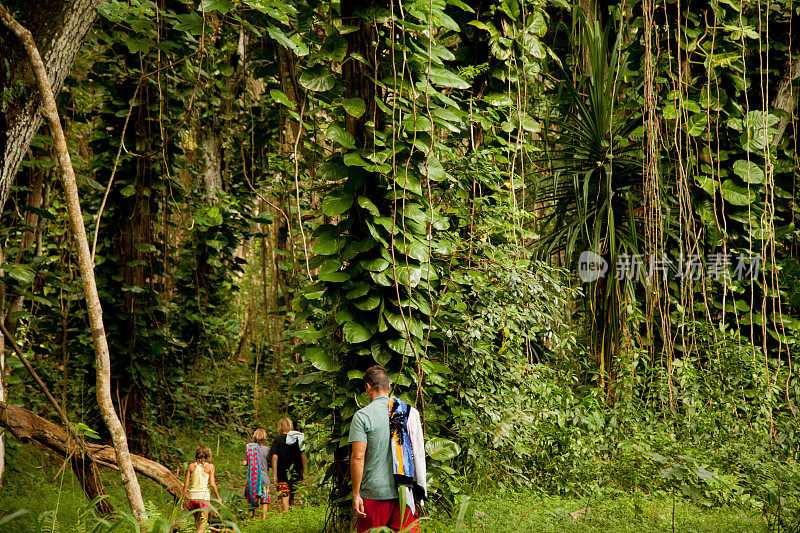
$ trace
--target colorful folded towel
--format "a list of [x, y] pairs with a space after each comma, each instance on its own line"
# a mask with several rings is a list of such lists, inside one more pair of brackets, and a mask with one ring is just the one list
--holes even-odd
[[249, 503], [251, 508], [256, 508], [259, 503], [259, 498], [262, 494], [261, 462], [258, 444], [254, 443], [247, 443], [245, 456], [247, 461], [247, 483], [245, 489], [244, 495]]

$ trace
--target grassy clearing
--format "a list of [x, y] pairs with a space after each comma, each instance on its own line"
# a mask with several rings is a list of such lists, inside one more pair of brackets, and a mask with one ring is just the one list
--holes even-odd
[[[492, 494], [485, 498], [473, 497], [476, 501], [473, 516], [464, 520], [465, 530], [485, 532], [584, 532], [601, 531], [605, 533], [620, 532], [663, 532], [672, 531], [672, 501], [669, 495], [647, 495], [639, 492], [619, 494], [611, 497], [581, 499], [523, 493], [506, 493]], [[768, 531], [764, 519], [754, 513], [734, 508], [703, 508], [681, 499], [675, 502], [675, 531], [686, 532], [721, 532], [740, 531], [753, 532]], [[454, 519], [444, 521], [430, 520], [428, 531], [449, 532], [454, 530]], [[588, 507], [588, 512], [580, 513]]]
[[[606, 533], [634, 531], [639, 532], [672, 532], [672, 500], [670, 494], [615, 493], [585, 498], [560, 497], [533, 493], [495, 492], [472, 495], [461, 531], [493, 532], [579, 532], [602, 531]], [[49, 514], [54, 514], [62, 531], [75, 531], [81, 520], [79, 516], [88, 503], [76, 478], [68, 467], [62, 468], [63, 460], [32, 446], [12, 446], [7, 474], [0, 495], [0, 516], [23, 507], [41, 520]], [[212, 449], [221, 495], [226, 504], [237, 511], [241, 518], [239, 525], [244, 533], [315, 533], [321, 531], [326, 513], [320, 491], [312, 489], [304, 506], [283, 514], [272, 511], [266, 520], [248, 518], [243, 497], [244, 473], [240, 463], [244, 440], [233, 436], [221, 436], [207, 443]], [[679, 498], [675, 504], [675, 531], [692, 532], [768, 531], [764, 519], [752, 510], [728, 507], [705, 508]], [[142, 489], [150, 511], [168, 518], [175, 512], [175, 505], [170, 494], [152, 482], [142, 479]], [[186, 463], [194, 452], [195, 440], [185, 435], [168, 434], [163, 437], [169, 443], [177, 464]], [[115, 472], [105, 471], [104, 476], [105, 486], [115, 507], [122, 512], [127, 508], [125, 496]], [[423, 520], [424, 531], [448, 533], [456, 531], [454, 517], [436, 515]], [[23, 533], [36, 531], [29, 518], [24, 518], [0, 527], [0, 531]], [[585, 508], [591, 509], [576, 520], [570, 514]], [[185, 530], [191, 531], [189, 518]]]

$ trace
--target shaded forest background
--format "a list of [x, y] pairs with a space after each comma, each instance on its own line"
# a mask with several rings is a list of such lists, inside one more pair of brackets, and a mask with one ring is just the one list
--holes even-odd
[[[165, 428], [209, 425], [243, 435], [288, 413], [307, 431], [329, 501], [348, 506], [347, 432], [353, 412], [364, 403], [360, 373], [376, 362], [388, 367], [397, 394], [420, 408], [429, 444], [435, 506], [448, 509], [468, 487], [505, 485], [579, 494], [593, 483], [612, 483], [624, 490], [671, 487], [689, 499], [754, 506], [778, 522], [798, 519], [798, 378], [793, 366], [800, 341], [796, 123], [800, 9], [789, 1], [423, 1], [407, 2], [240, 0], [161, 0], [30, 2], [3, 3], [34, 35], [58, 92], [58, 104], [75, 168], [110, 348], [112, 394], [132, 451], [173, 468], [181, 460], [156, 436]], [[3, 133], [0, 308], [6, 326], [78, 430], [94, 443], [108, 440], [95, 399], [92, 336], [50, 132], [34, 118], [38, 99], [18, 41], [0, 31], [0, 129]], [[58, 422], [7, 341], [2, 390], [8, 402]], [[611, 265], [607, 276], [588, 283], [578, 278], [578, 257], [593, 250]], [[616, 276], [616, 266], [640, 256], [642, 277]], [[701, 275], [683, 276], [688, 258], [699, 260]], [[754, 276], [738, 276], [740, 257]]]

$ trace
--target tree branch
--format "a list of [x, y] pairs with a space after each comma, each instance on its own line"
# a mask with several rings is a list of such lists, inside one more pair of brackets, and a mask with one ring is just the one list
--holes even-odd
[[54, 96], [44, 64], [31, 33], [14, 19], [4, 6], [0, 5], [0, 21], [19, 38], [26, 51], [36, 79], [36, 84], [42, 100], [42, 111], [49, 124], [61, 170], [72, 234], [77, 246], [78, 263], [81, 274], [96, 356], [96, 390], [99, 409], [111, 436], [125, 491], [134, 515], [139, 523], [143, 526], [146, 514], [140, 487], [132, 463], [124, 430], [111, 401], [110, 370], [110, 358], [99, 298], [80, 204], [76, 179], [64, 133], [60, 121]]

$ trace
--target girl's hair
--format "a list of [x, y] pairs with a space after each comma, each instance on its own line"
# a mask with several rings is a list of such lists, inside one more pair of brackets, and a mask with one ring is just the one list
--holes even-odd
[[207, 446], [203, 445], [198, 445], [195, 456], [196, 461], [201, 463], [210, 462], [211, 456], [211, 450]]
[[278, 423], [278, 433], [280, 434], [287, 433], [293, 430], [293, 424], [291, 418], [281, 418]]
[[267, 434], [265, 430], [259, 428], [254, 432], [253, 437], [253, 441], [259, 444], [264, 445], [268, 445], [267, 438]]

